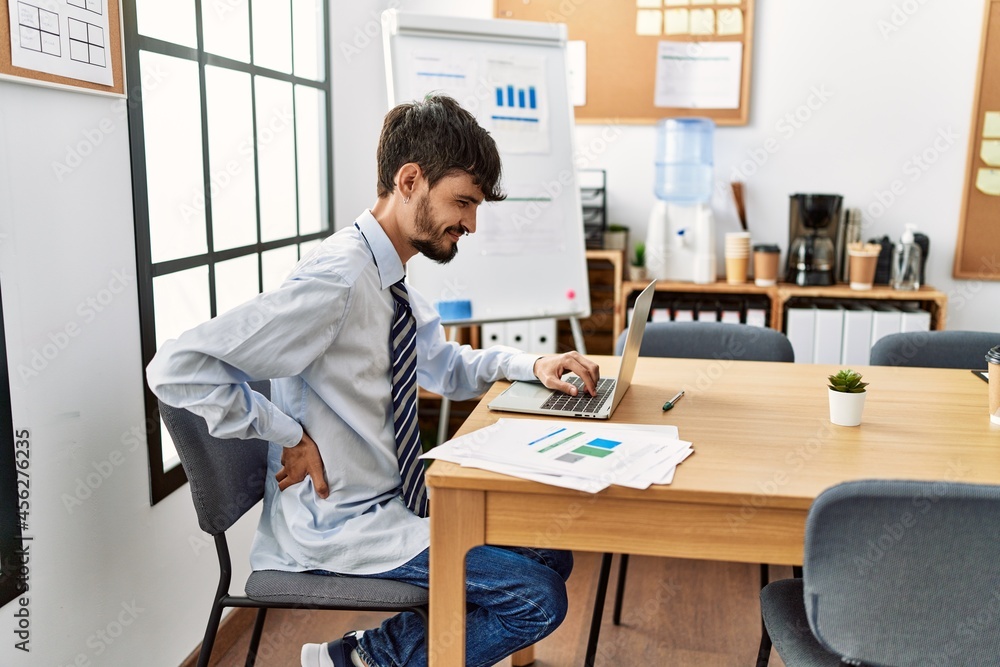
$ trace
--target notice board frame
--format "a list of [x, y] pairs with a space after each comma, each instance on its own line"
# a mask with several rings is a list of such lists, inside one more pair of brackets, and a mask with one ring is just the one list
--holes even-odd
[[[743, 17], [743, 32], [737, 35], [636, 35], [636, 0], [609, 0], [605, 2], [568, 2], [564, 0], [494, 0], [494, 14], [497, 18], [566, 23], [569, 39], [586, 41], [587, 61], [586, 86], [586, 105], [575, 107], [575, 121], [582, 124], [654, 124], [662, 118], [690, 116], [706, 117], [723, 126], [742, 126], [749, 122], [755, 0], [742, 0], [738, 3], [722, 5], [700, 5], [694, 0], [689, 9], [741, 9]], [[742, 65], [739, 104], [735, 109], [656, 107], [653, 103], [658, 45], [659, 41], [692, 42], [736, 41], [742, 43]]]
[[1000, 112], [1000, 68], [987, 66], [988, 62], [1000, 62], [1000, 0], [985, 0], [981, 43], [973, 104], [966, 172], [953, 268], [953, 277], [961, 279], [977, 279], [1000, 280], [1000, 196], [986, 194], [977, 188], [977, 176], [980, 169], [989, 168], [980, 155], [984, 137], [986, 111]]
[[108, 39], [113, 79], [112, 87], [100, 84], [15, 66], [11, 63], [12, 40], [10, 30], [10, 20], [7, 0], [0, 0], [0, 79], [62, 89], [121, 97], [125, 97], [125, 81], [123, 51], [123, 32], [121, 4], [120, 0], [108, 0], [107, 6], [108, 10], [109, 32]]

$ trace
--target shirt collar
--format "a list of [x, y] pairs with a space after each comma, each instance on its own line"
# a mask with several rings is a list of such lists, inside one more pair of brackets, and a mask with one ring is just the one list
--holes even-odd
[[356, 220], [356, 224], [368, 246], [371, 252], [379, 273], [382, 290], [387, 288], [403, 279], [405, 275], [405, 269], [392, 243], [381, 226], [367, 208]]

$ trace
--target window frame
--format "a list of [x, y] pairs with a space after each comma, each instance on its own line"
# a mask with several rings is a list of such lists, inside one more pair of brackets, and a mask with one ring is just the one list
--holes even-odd
[[[132, 73], [134, 81], [128, 88], [128, 107], [141, 345], [143, 370], [156, 353], [156, 337], [153, 284], [154, 278], [207, 265], [210, 317], [217, 316], [215, 265], [238, 257], [257, 255], [258, 291], [263, 291], [264, 276], [262, 254], [273, 249], [294, 246], [301, 258], [301, 244], [328, 237], [333, 231], [333, 165], [330, 1], [321, 0], [324, 73], [319, 81], [294, 75], [294, 9], [290, 25], [292, 44], [292, 74], [253, 65], [253, 0], [248, 0], [248, 25], [251, 62], [247, 63], [205, 52], [202, 0], [194, 0], [196, 47], [192, 48], [139, 34], [137, 16], [137, 0], [123, 0], [124, 55], [126, 71]], [[165, 55], [194, 62], [198, 64], [205, 224], [207, 251], [199, 254], [153, 263], [152, 257], [140, 61], [141, 51]], [[299, 175], [297, 131], [295, 137], [296, 233], [293, 237], [261, 242], [260, 178], [255, 75], [292, 84], [292, 104], [295, 109], [295, 86], [304, 86], [322, 92], [325, 98], [324, 122], [326, 214], [321, 231], [301, 234], [299, 211]], [[206, 73], [208, 65], [250, 75], [251, 115], [254, 137], [253, 154], [257, 242], [235, 248], [214, 250]], [[143, 372], [145, 427], [150, 488], [150, 504], [155, 505], [188, 481], [179, 461], [168, 469], [163, 464], [161, 426], [157, 399], [146, 384]]]

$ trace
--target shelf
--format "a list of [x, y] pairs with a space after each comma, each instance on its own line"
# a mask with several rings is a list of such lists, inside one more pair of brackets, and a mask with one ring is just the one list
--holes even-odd
[[[947, 295], [934, 288], [925, 286], [915, 291], [895, 290], [885, 285], [878, 285], [869, 290], [854, 290], [846, 285], [824, 286], [803, 286], [787, 283], [780, 283], [774, 286], [759, 287], [752, 283], [732, 284], [722, 281], [706, 284], [669, 281], [658, 281], [655, 288], [657, 292], [673, 293], [690, 295], [707, 294], [719, 294], [753, 296], [758, 295], [766, 297], [770, 300], [770, 317], [771, 327], [782, 332], [784, 324], [784, 312], [786, 304], [794, 298], [866, 301], [906, 301], [919, 303], [931, 313], [931, 330], [940, 330], [945, 328], [947, 312]], [[632, 293], [643, 290], [648, 282], [625, 281], [622, 286], [623, 306]], [[623, 307], [621, 327], [624, 328], [624, 311]]]

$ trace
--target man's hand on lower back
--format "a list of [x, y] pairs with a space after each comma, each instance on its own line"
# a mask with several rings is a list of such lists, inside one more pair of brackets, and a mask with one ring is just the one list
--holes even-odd
[[291, 486], [304, 480], [307, 476], [311, 478], [317, 494], [320, 498], [326, 498], [329, 494], [329, 489], [325, 477], [323, 462], [316, 444], [304, 430], [302, 439], [296, 446], [283, 448], [281, 458], [282, 468], [274, 475], [279, 483], [279, 490], [283, 491]]

